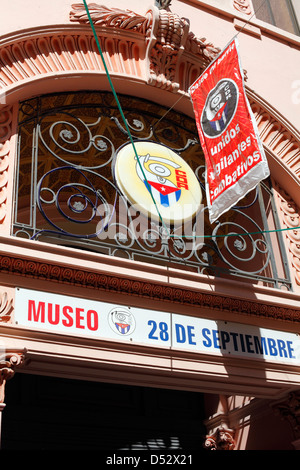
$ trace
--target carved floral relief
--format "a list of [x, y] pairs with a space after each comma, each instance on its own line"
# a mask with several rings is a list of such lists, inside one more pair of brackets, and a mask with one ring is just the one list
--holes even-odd
[[[123, 10], [116, 8], [111, 8], [94, 3], [88, 5], [91, 19], [95, 25], [110, 28], [115, 28], [123, 30], [131, 30], [146, 35], [148, 30], [151, 26], [152, 19], [150, 15], [143, 16], [139, 15], [128, 9]], [[70, 13], [70, 21], [88, 24], [89, 20], [84, 4], [73, 4]]]
[[[93, 3], [89, 5], [90, 15], [94, 24], [100, 26], [107, 28], [116, 28], [122, 30], [129, 30], [143, 34], [145, 37], [147, 46], [146, 55], [148, 62], [147, 73], [148, 71], [148, 84], [173, 91], [177, 91], [181, 87], [187, 88], [192, 81], [186, 79], [180, 83], [179, 80], [179, 70], [181, 62], [187, 62], [181, 55], [186, 51], [195, 55], [194, 61], [200, 65], [200, 70], [205, 68], [211, 60], [213, 60], [220, 51], [220, 49], [215, 47], [204, 38], [199, 39], [193, 33], [189, 31], [189, 23], [187, 19], [181, 18], [177, 15], [165, 9], [159, 9], [154, 7], [143, 16], [138, 15], [129, 10], [110, 9], [106, 7]], [[70, 21], [84, 23], [88, 23], [89, 19], [83, 4], [74, 4], [70, 13]], [[186, 65], [184, 73], [189, 74], [189, 69]]]

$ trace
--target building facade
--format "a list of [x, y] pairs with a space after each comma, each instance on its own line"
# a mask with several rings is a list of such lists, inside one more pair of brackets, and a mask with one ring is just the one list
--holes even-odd
[[[299, 368], [300, 280], [300, 187], [300, 78], [299, 74], [300, 14], [297, 0], [281, 0], [279, 16], [272, 0], [188, 0], [156, 1], [150, 7], [142, 2], [110, 0], [104, 5], [54, 0], [45, 6], [35, 0], [15, 0], [15, 8], [3, 7], [0, 31], [0, 198], [1, 247], [0, 254], [1, 437], [3, 449], [164, 449], [221, 450], [300, 450], [299, 418], [300, 382]], [[196, 127], [194, 113], [188, 89], [233, 38], [238, 39], [247, 97], [252, 108], [270, 168], [270, 176], [214, 224], [209, 222], [205, 192], [205, 162]], [[172, 238], [155, 208], [145, 216], [129, 172], [117, 164], [119, 155], [131, 146], [130, 138], [145, 147], [154, 144], [188, 167], [175, 181], [184, 185], [186, 173], [199, 184], [198, 215], [175, 214], [168, 222]], [[157, 177], [162, 171], [156, 160]]]

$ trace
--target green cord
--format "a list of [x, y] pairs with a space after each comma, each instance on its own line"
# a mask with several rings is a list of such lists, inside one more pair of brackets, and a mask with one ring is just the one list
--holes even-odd
[[[170, 238], [171, 237], [175, 237], [177, 235], [171, 235], [165, 224], [159, 211], [155, 200], [152, 194], [151, 188], [146, 178], [144, 171], [140, 162], [132, 136], [125, 117], [115, 90], [109, 74], [97, 35], [95, 29], [88, 7], [85, 0], [83, 0], [84, 4], [87, 14], [93, 33], [104, 67], [111, 88], [119, 110], [123, 120], [137, 159], [141, 170], [146, 182], [146, 185], [149, 191], [155, 206], [160, 219]], [[234, 236], [244, 236], [275, 232], [279, 232], [291, 230], [299, 230], [300, 226], [292, 228], [278, 229], [244, 233], [239, 234], [217, 235], [211, 235], [195, 236], [192, 238], [212, 238]], [[183, 234], [182, 238], [186, 237]]]
[[225, 235], [207, 235], [192, 237], [195, 238], [216, 238], [221, 237], [226, 238], [224, 237], [234, 236], [238, 237], [243, 236], [256, 235], [265, 233], [280, 232], [294, 230], [299, 230], [300, 228], [300, 226], [296, 226], [298, 227], [289, 228], [277, 229], [267, 230], [263, 230], [255, 232], [234, 233], [232, 233]]
[[159, 217], [165, 229], [169, 232], [165, 224], [159, 211], [155, 200], [152, 194], [151, 187], [147, 180], [136, 149], [132, 136], [125, 117], [123, 111], [116, 93], [105, 61], [94, 25], [87, 5], [85, 0], [83, 0], [84, 4], [88, 17], [93, 33], [96, 42], [105, 70], [107, 77], [119, 110], [124, 123], [132, 145], [134, 150], [134, 152], [141, 170], [146, 183], [147, 188], [150, 194], [156, 208]]

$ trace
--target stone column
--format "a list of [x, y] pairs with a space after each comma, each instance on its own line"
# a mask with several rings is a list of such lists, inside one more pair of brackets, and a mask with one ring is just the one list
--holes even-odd
[[5, 399], [5, 387], [7, 380], [13, 377], [15, 371], [15, 367], [19, 366], [24, 363], [26, 353], [26, 349], [22, 351], [4, 351], [0, 356], [0, 449], [1, 447], [1, 441], [2, 419], [2, 412], [5, 408], [4, 397]]

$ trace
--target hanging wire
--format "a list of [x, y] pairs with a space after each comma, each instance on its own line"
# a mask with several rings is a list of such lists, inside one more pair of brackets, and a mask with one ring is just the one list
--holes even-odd
[[164, 114], [154, 125], [154, 126], [151, 127], [153, 131], [157, 126], [165, 117], [177, 104], [185, 95], [186, 94], [182, 94], [176, 102], [168, 109], [167, 110]]
[[159, 217], [164, 227], [167, 231], [169, 233], [164, 221], [157, 206], [157, 204], [152, 194], [151, 188], [147, 180], [145, 175], [144, 170], [140, 162], [140, 159], [135, 146], [132, 135], [129, 128], [127, 121], [125, 117], [120, 103], [113, 84], [107, 67], [97, 35], [95, 29], [89, 10], [86, 0], [83, 0], [85, 8], [93, 33], [96, 42], [103, 64], [111, 89], [115, 99], [123, 121], [130, 140], [133, 147], [134, 153], [146, 183], [147, 188], [150, 194], [156, 209]]
[[257, 15], [257, 14], [260, 10], [265, 4], [267, 0], [263, 0], [260, 6], [259, 6], [255, 11], [253, 7], [253, 13], [250, 18], [246, 21], [244, 25], [239, 31], [233, 38], [233, 39], [239, 35], [249, 23], [252, 19], [253, 17]]
[[[155, 200], [152, 194], [151, 188], [147, 180], [136, 149], [133, 138], [131, 133], [113, 84], [106, 64], [98, 38], [88, 7], [86, 0], [83, 0], [84, 5], [100, 56], [113, 94], [122, 118], [131, 143], [133, 147], [136, 158], [141, 170], [148, 189], [157, 211], [159, 217], [169, 237], [175, 237], [175, 235], [171, 234], [166, 225], [160, 213]], [[263, 230], [255, 232], [246, 232], [237, 234], [240, 236], [246, 236], [253, 235], [276, 232], [282, 232], [291, 230], [295, 231], [300, 229], [300, 225], [296, 227], [290, 227], [278, 229], [267, 230]], [[267, 0], [263, 0], [262, 4], [256, 10], [236, 35], [231, 40], [228, 44], [241, 33], [246, 26], [262, 7]], [[183, 94], [159, 120], [154, 126], [154, 129], [157, 125], [166, 115], [185, 95]], [[231, 236], [237, 236], [236, 232], [228, 234], [219, 234], [214, 235], [214, 238], [223, 238]], [[211, 235], [193, 235], [193, 238], [211, 238]], [[180, 236], [184, 237], [186, 236], [182, 235]]]
[[[249, 23], [253, 17], [257, 14], [259, 10], [263, 7], [267, 0], [263, 0], [262, 4], [255, 10], [251, 17], [247, 20], [243, 26], [232, 38], [222, 50], [216, 57], [216, 60], [220, 54], [221, 55], [224, 50], [244, 29]], [[182, 94], [179, 98], [164, 114], [152, 127], [154, 130], [157, 126], [165, 117], [178, 103], [186, 94]]]

